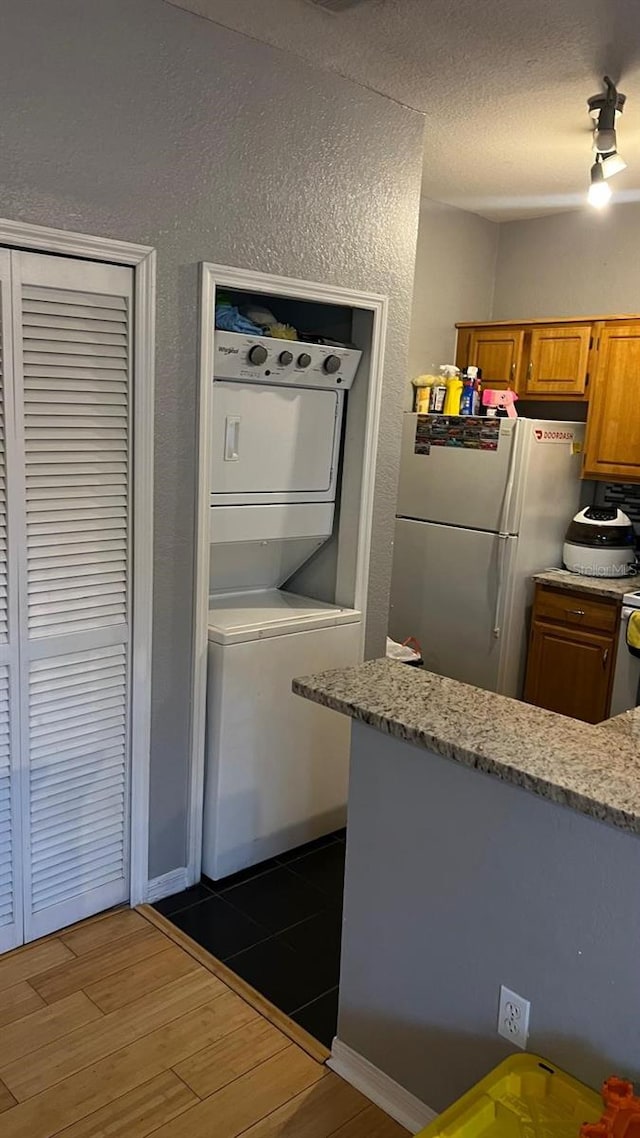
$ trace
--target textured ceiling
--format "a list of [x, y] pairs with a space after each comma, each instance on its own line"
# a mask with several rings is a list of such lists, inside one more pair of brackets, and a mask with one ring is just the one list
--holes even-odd
[[591, 158], [586, 98], [601, 89], [601, 76], [607, 71], [629, 98], [618, 131], [619, 147], [630, 167], [612, 182], [619, 200], [640, 200], [640, 0], [367, 0], [340, 13], [330, 13], [304, 0], [166, 0], [294, 54], [369, 87], [426, 114], [423, 196], [471, 210], [498, 221], [578, 208], [583, 203]]

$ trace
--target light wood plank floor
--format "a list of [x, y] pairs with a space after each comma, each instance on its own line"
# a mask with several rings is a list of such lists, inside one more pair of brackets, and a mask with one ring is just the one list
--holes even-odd
[[169, 935], [155, 914], [122, 909], [0, 957], [0, 1133], [3, 1138], [141, 1138], [153, 1134], [161, 1138], [301, 1138], [407, 1138], [406, 1132], [317, 1059], [318, 1048], [294, 1025], [232, 981], [235, 991], [225, 982], [226, 970], [186, 938]]

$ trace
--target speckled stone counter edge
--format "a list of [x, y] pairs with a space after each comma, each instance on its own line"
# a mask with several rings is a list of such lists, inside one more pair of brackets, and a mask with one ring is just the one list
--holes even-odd
[[607, 824], [640, 836], [640, 708], [596, 727], [395, 662], [380, 660], [293, 680], [294, 693], [353, 718], [380, 731], [513, 784]]
[[572, 573], [566, 570], [550, 569], [536, 574], [531, 578], [534, 582], [551, 586], [563, 590], [588, 594], [616, 601], [621, 603], [624, 593], [640, 590], [640, 575], [621, 578], [608, 578], [588, 577]]

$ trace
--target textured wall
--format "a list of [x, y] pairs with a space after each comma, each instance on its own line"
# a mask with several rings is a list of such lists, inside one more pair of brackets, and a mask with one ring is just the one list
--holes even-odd
[[609, 209], [599, 212], [585, 206], [581, 211], [563, 213], [548, 217], [502, 224], [500, 230], [493, 312], [493, 319], [627, 313], [640, 312], [640, 292], [638, 286], [638, 233], [640, 225], [640, 203], [614, 202]]
[[[490, 319], [499, 232], [499, 225], [476, 215], [423, 199], [420, 210], [409, 354], [409, 378], [454, 361], [456, 332], [455, 321]], [[410, 388], [407, 394], [410, 406]]]
[[503, 983], [531, 1001], [529, 1049], [543, 1055], [596, 1088], [611, 1071], [637, 1079], [640, 1075], [638, 1040], [640, 905], [640, 840], [515, 787], [354, 723], [338, 1037], [434, 1109], [440, 1111], [513, 1050], [496, 1032], [499, 986]]
[[369, 645], [377, 653], [385, 634], [402, 394], [405, 378], [422, 150], [423, 118], [371, 92], [240, 35], [155, 0], [1, 0], [0, 83], [2, 114], [0, 213], [9, 218], [150, 244], [158, 249], [155, 559], [150, 871], [153, 877], [185, 863], [194, 525], [194, 461], [197, 331], [197, 261], [211, 260], [390, 294], [391, 303], [376, 492]]

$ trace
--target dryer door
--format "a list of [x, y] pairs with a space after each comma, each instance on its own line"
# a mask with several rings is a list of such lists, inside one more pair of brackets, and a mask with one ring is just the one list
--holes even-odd
[[210, 485], [212, 505], [329, 501], [334, 500], [343, 393], [337, 391], [216, 381], [213, 385]]

